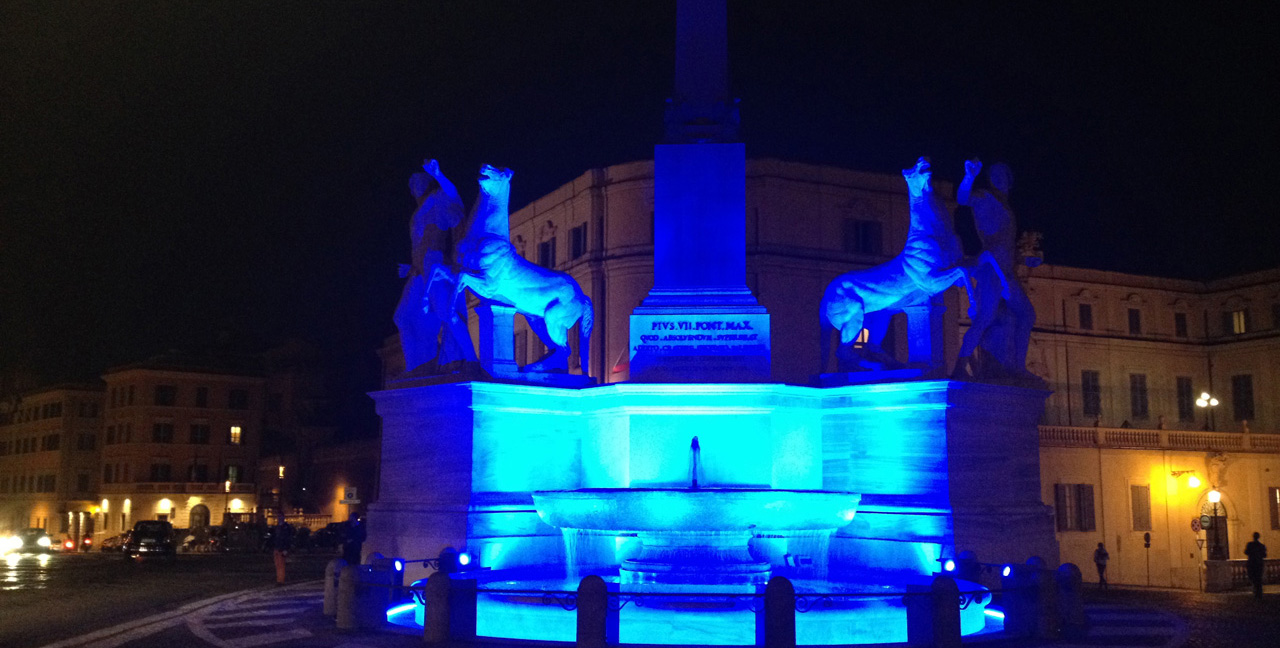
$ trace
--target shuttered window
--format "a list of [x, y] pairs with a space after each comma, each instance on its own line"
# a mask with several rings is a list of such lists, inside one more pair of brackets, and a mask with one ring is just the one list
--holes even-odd
[[1055, 484], [1055, 512], [1058, 531], [1095, 531], [1094, 494], [1092, 484]]
[[1276, 530], [1280, 530], [1280, 488], [1274, 487], [1268, 488], [1268, 499], [1271, 525], [1271, 529]]
[[1150, 494], [1150, 485], [1130, 485], [1131, 497], [1132, 530], [1137, 531], [1148, 531], [1152, 530], [1151, 521]]

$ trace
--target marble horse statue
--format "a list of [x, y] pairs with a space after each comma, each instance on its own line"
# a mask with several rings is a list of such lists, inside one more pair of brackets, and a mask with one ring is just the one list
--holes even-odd
[[464, 320], [453, 306], [452, 297], [455, 287], [455, 276], [448, 266], [452, 256], [450, 230], [460, 223], [465, 210], [456, 188], [441, 171], [437, 160], [425, 160], [422, 172], [412, 174], [408, 186], [418, 205], [410, 220], [411, 263], [400, 265], [399, 272], [406, 282], [393, 318], [399, 331], [407, 370], [433, 365], [437, 368], [459, 360], [476, 360]]
[[480, 191], [469, 228], [458, 249], [461, 266], [454, 295], [455, 301], [469, 289], [482, 299], [513, 307], [524, 316], [535, 333], [551, 349], [544, 357], [520, 370], [527, 371], [566, 372], [571, 352], [568, 345], [568, 331], [577, 324], [580, 365], [585, 371], [589, 364], [589, 342], [594, 320], [592, 302], [569, 275], [539, 266], [521, 257], [510, 242], [509, 219], [510, 170], [486, 165], [481, 168], [479, 180]]
[[827, 286], [820, 306], [822, 357], [825, 365], [830, 351], [830, 327], [840, 333], [840, 356], [844, 359], [865, 326], [869, 334], [861, 349], [863, 359], [888, 360], [879, 347], [886, 332], [892, 312], [911, 306], [927, 304], [931, 298], [958, 284], [969, 288], [967, 265], [962, 263], [962, 248], [943, 200], [933, 189], [929, 158], [921, 157], [912, 168], [902, 170], [907, 185], [910, 208], [910, 225], [904, 249], [890, 261], [874, 267], [852, 271], [836, 278]]
[[[990, 189], [973, 188], [982, 167], [981, 161], [974, 159], [965, 162], [965, 175], [958, 188], [957, 202], [971, 207], [984, 254], [989, 256], [991, 262], [975, 267], [972, 275], [975, 287], [971, 294], [970, 327], [963, 339], [952, 378], [1027, 377], [1026, 359], [1036, 312], [1016, 275], [1016, 260], [1019, 256], [1016, 220], [1008, 199], [1013, 179], [1010, 169], [1002, 163], [992, 165], [988, 173]], [[980, 348], [985, 355], [980, 363], [976, 355]]]

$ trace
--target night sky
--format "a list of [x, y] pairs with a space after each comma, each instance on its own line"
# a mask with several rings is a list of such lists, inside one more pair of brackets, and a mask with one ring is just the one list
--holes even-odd
[[[674, 2], [85, 2], [0, 3], [0, 371], [33, 371], [45, 382], [96, 376], [105, 368], [162, 351], [220, 345], [253, 351], [296, 337], [311, 341], [353, 367], [353, 386], [364, 389], [401, 288], [395, 263], [408, 261], [407, 220], [413, 204], [405, 182], [425, 157], [436, 157], [469, 199], [482, 161], [514, 168], [513, 209], [594, 167], [651, 157], [673, 76]], [[740, 99], [747, 154], [895, 173], [921, 154], [931, 155], [939, 177], [958, 181], [966, 155], [1009, 162], [1017, 176], [1013, 200], [1023, 228], [1043, 231], [1048, 262], [1202, 279], [1280, 265], [1280, 229], [1276, 228], [1277, 56], [1274, 9], [1231, 9], [1224, 3], [1104, 3], [949, 4], [948, 10], [912, 3], [730, 1], [731, 88]]]

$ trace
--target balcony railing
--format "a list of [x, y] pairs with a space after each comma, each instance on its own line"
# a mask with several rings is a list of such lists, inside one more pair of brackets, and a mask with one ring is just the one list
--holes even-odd
[[255, 492], [254, 484], [248, 483], [240, 483], [232, 484], [228, 492], [224, 482], [135, 482], [133, 483], [123, 483], [101, 484], [100, 491], [105, 494], [112, 493], [167, 493], [212, 494], [225, 493], [238, 494], [246, 494]]
[[1280, 435], [1145, 429], [1060, 426], [1041, 425], [1039, 429], [1040, 445], [1056, 447], [1121, 448], [1202, 451], [1209, 452], [1253, 452], [1280, 453]]

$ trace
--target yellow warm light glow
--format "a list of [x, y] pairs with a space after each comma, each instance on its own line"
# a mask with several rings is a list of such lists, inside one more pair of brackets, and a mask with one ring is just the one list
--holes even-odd
[[1221, 492], [1215, 489], [1208, 492], [1208, 501], [1211, 503], [1219, 503], [1221, 500]]
[[187, 505], [189, 509], [201, 503], [201, 498], [198, 496], [192, 496], [188, 498]]
[[278, 477], [280, 478], [284, 478], [285, 474], [285, 468], [283, 465], [279, 465], [281, 466], [278, 466]]
[[1193, 475], [1188, 478], [1188, 486], [1192, 488], [1196, 488], [1200, 486], [1201, 482], [1199, 478]]
[[131, 499], [126, 498], [123, 502], [123, 513], [128, 514], [131, 510]]
[[157, 508], [163, 511], [167, 511], [172, 508], [172, 502], [168, 498], [164, 498], [159, 501]]
[[243, 501], [237, 498], [230, 501], [230, 508], [232, 512], [237, 512], [243, 505]]
[[101, 511], [105, 513], [109, 511], [109, 504], [108, 500], [104, 498], [101, 503]]
[[230, 480], [226, 480], [224, 484], [225, 491], [223, 492], [230, 492], [232, 483]]

